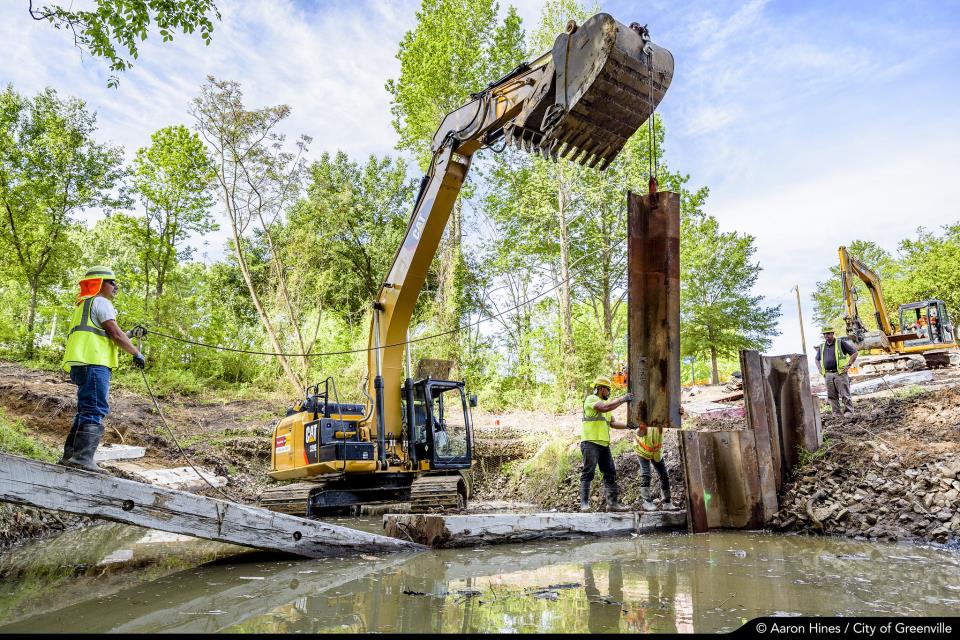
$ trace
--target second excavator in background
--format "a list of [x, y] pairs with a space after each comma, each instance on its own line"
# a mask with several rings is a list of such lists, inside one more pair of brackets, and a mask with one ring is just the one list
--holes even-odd
[[[883, 295], [879, 276], [859, 260], [850, 255], [845, 246], [838, 248], [841, 284], [846, 312], [845, 320], [847, 337], [862, 354], [857, 360], [854, 373], [866, 375], [897, 371], [954, 366], [960, 365], [960, 352], [956, 341], [955, 328], [944, 302], [937, 298], [901, 304], [898, 310], [898, 325], [891, 321], [888, 308]], [[860, 318], [857, 307], [858, 297], [855, 284], [858, 279], [865, 285], [873, 302], [878, 330], [869, 331]]]

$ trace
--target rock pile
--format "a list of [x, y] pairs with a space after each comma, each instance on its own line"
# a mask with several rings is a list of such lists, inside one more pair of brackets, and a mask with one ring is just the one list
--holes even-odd
[[953, 538], [960, 538], [960, 457], [942, 462], [922, 463], [906, 469], [897, 461], [883, 460], [879, 452], [872, 457], [873, 468], [860, 469], [846, 465], [839, 459], [821, 459], [812, 463], [780, 500], [781, 509], [771, 525], [776, 529], [889, 540], [924, 539], [944, 543]]

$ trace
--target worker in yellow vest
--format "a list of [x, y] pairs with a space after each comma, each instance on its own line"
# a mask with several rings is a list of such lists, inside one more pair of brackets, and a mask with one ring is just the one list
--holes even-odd
[[833, 414], [847, 418], [853, 418], [854, 410], [850, 389], [848, 370], [856, 361], [858, 356], [858, 351], [848, 339], [842, 338], [835, 338], [833, 327], [825, 326], [822, 330], [824, 342], [816, 347], [815, 361], [819, 372], [824, 376], [828, 398]]
[[606, 507], [608, 511], [629, 511], [630, 507], [619, 504], [615, 465], [610, 448], [610, 428], [621, 429], [631, 428], [626, 424], [614, 421], [610, 412], [633, 399], [629, 393], [609, 401], [612, 385], [610, 378], [600, 376], [593, 383], [593, 391], [585, 399], [583, 405], [581, 440], [580, 444], [583, 461], [580, 489], [580, 511], [589, 511], [590, 488], [598, 465], [602, 474], [605, 488]]
[[[656, 510], [656, 505], [652, 502], [651, 481], [651, 465], [655, 468], [659, 479], [662, 504], [662, 509], [675, 509], [676, 505], [672, 502], [669, 476], [663, 457], [663, 429], [641, 425], [634, 437], [634, 449], [638, 456], [640, 464], [640, 493], [642, 500], [642, 509], [649, 511]], [[681, 406], [681, 415], [683, 410]]]
[[116, 322], [116, 311], [112, 302], [119, 288], [112, 270], [102, 265], [89, 268], [82, 278], [70, 326], [63, 362], [64, 369], [70, 373], [71, 382], [78, 386], [77, 411], [65, 442], [63, 457], [58, 463], [99, 473], [104, 471], [94, 463], [94, 457], [104, 430], [102, 420], [110, 410], [107, 401], [112, 370], [118, 366], [118, 348], [133, 355], [134, 364], [142, 369], [145, 365], [145, 358], [129, 339], [143, 332], [139, 327], [125, 335]]

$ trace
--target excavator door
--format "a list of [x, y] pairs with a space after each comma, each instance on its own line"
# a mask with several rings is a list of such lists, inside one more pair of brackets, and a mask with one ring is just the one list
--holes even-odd
[[426, 470], [470, 469], [472, 450], [472, 426], [463, 382], [427, 379], [414, 383], [413, 394], [414, 398], [413, 407], [414, 424], [413, 437], [413, 451], [418, 468]]

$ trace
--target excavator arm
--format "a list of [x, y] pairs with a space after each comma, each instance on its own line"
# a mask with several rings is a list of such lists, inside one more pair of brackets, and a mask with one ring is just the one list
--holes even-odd
[[[848, 336], [853, 339], [859, 350], [879, 349], [888, 353], [902, 352], [904, 341], [919, 338], [914, 332], [897, 333], [894, 325], [890, 322], [888, 309], [882, 291], [879, 276], [859, 260], [849, 254], [845, 246], [841, 246], [838, 250], [840, 261], [841, 283], [846, 310], [845, 322]], [[863, 282], [870, 294], [875, 310], [875, 319], [880, 331], [869, 331], [859, 318], [857, 307], [857, 293], [855, 287], [855, 277]]]
[[653, 44], [645, 27], [635, 24], [627, 27], [605, 13], [594, 15], [579, 27], [571, 21], [566, 32], [557, 37], [552, 50], [520, 66], [474, 95], [468, 103], [445, 117], [433, 138], [433, 159], [421, 185], [406, 233], [375, 301], [369, 339], [368, 392], [374, 406], [365, 425], [376, 435], [378, 468], [387, 469], [389, 459], [401, 458], [401, 399], [410, 382], [403, 383], [403, 362], [409, 322], [452, 209], [466, 177], [474, 152], [501, 141], [554, 160], [562, 157], [604, 170], [616, 157], [628, 139], [653, 112], [667, 90], [673, 75], [673, 58], [670, 52]]

